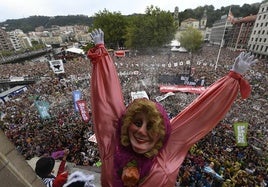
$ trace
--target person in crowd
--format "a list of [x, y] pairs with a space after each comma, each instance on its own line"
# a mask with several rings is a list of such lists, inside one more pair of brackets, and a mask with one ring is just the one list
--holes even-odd
[[103, 186], [124, 186], [133, 187], [138, 186], [149, 187], [153, 186], [174, 187], [179, 169], [189, 149], [197, 142], [212, 130], [225, 115], [229, 110], [240, 92], [243, 99], [247, 98], [250, 94], [250, 86], [246, 80], [242, 76], [253, 64], [257, 62], [252, 54], [242, 52], [235, 60], [234, 64], [230, 72], [209, 87], [196, 99], [192, 103], [176, 116], [170, 120], [164, 108], [158, 103], [149, 99], [141, 98], [135, 100], [126, 107], [124, 101], [119, 78], [111, 57], [104, 45], [104, 32], [100, 29], [95, 29], [90, 33], [95, 45], [87, 54], [93, 65], [92, 69], [91, 84], [91, 100], [94, 129], [99, 148], [102, 165], [101, 182]]
[[55, 163], [55, 159], [52, 157], [48, 156], [44, 156], [39, 159], [36, 163], [35, 171], [38, 176], [39, 176], [47, 187], [61, 187], [66, 183], [68, 175], [68, 171], [65, 171], [65, 169], [66, 159], [69, 153], [69, 150], [65, 148], [64, 153], [61, 162], [58, 169], [57, 175], [56, 177], [53, 173]]

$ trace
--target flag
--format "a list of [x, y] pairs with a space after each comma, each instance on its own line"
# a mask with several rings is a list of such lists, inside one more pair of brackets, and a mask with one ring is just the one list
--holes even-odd
[[74, 90], [72, 93], [73, 97], [73, 100], [75, 111], [79, 112], [77, 111], [79, 111], [76, 101], [80, 100], [82, 97], [82, 92], [78, 90]]
[[236, 140], [237, 147], [238, 146], [247, 146], [247, 133], [248, 123], [244, 122], [237, 122], [239, 123], [234, 123], [234, 126], [233, 124]]
[[50, 117], [50, 115], [48, 111], [49, 109], [49, 103], [45, 101], [34, 101], [35, 105], [37, 108], [41, 118], [44, 119], [49, 119]]
[[228, 15], [227, 19], [229, 22], [234, 23], [235, 19], [233, 14], [230, 9]]
[[85, 123], [88, 123], [90, 120], [89, 110], [86, 104], [86, 101], [84, 100], [79, 100], [77, 101], [76, 102], [76, 103], [78, 107], [80, 114], [82, 118]]
[[92, 136], [88, 138], [88, 141], [92, 142], [97, 143], [97, 142], [95, 134], [92, 135]]
[[64, 67], [63, 62], [62, 60], [51, 60], [53, 61], [49, 61], [50, 67], [56, 75], [57, 74], [58, 74], [66, 72], [64, 71]]

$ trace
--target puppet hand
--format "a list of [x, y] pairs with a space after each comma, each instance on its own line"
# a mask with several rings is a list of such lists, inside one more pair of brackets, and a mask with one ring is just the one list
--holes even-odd
[[243, 74], [254, 64], [259, 60], [255, 59], [254, 61], [254, 55], [250, 55], [252, 54], [250, 52], [246, 53], [245, 52], [241, 52], [239, 56], [237, 57], [236, 58], [233, 66], [231, 70], [242, 75]]
[[90, 34], [91, 37], [95, 45], [100, 44], [104, 44], [104, 33], [100, 28], [98, 29], [94, 29]]

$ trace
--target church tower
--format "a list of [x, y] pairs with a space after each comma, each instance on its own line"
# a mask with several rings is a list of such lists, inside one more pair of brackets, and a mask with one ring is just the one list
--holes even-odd
[[174, 12], [174, 16], [173, 14], [175, 22], [176, 23], [178, 28], [179, 28], [179, 9], [176, 5]]
[[207, 20], [207, 10], [204, 10], [204, 12], [203, 16], [200, 21], [200, 29], [205, 29], [206, 28]]

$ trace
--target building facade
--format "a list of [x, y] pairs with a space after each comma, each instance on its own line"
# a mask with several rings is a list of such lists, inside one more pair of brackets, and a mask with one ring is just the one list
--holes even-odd
[[202, 17], [200, 21], [200, 29], [204, 29], [202, 30], [206, 29], [207, 21], [207, 10], [204, 10], [203, 16]]
[[229, 39], [227, 34], [228, 32], [232, 27], [232, 23], [227, 19], [227, 15], [223, 15], [220, 20], [217, 20], [213, 25], [211, 29], [210, 40], [209, 42], [212, 44], [226, 46], [226, 43], [227, 45]]
[[261, 58], [265, 58], [268, 59], [268, 1], [267, 3], [263, 3], [260, 7], [257, 16], [248, 44], [248, 49], [254, 53], [256, 55]]
[[14, 50], [14, 49], [9, 36], [7, 32], [4, 30], [0, 28], [0, 51], [9, 51]]
[[181, 22], [181, 24], [180, 29], [183, 30], [189, 27], [192, 27], [196, 29], [199, 29], [199, 24], [200, 26], [199, 20], [193, 18], [189, 18]]
[[237, 51], [235, 50], [241, 51], [248, 50], [248, 44], [253, 28], [257, 15], [251, 15], [240, 19], [236, 19], [233, 23], [233, 27], [229, 29], [229, 31], [230, 32], [226, 33], [226, 38], [228, 38], [228, 40], [226, 42], [227, 47], [231, 49]]
[[18, 30], [13, 30], [15, 31], [8, 32], [11, 42], [16, 52], [17, 51], [18, 51], [22, 49], [22, 48], [19, 37], [18, 36], [21, 32]]

